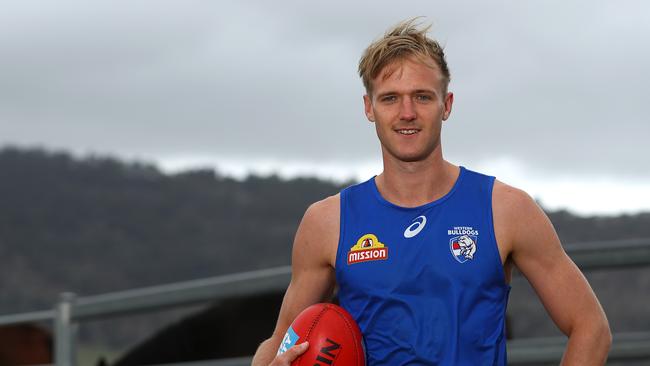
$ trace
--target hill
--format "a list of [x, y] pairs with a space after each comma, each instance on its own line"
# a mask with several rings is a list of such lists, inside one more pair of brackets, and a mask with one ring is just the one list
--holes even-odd
[[[4, 148], [0, 153], [0, 201], [2, 205], [0, 212], [0, 287], [3, 295], [0, 299], [0, 314], [50, 308], [62, 290], [86, 295], [288, 264], [293, 236], [303, 213], [309, 204], [337, 192], [344, 186], [311, 178], [284, 180], [274, 176], [266, 177], [251, 176], [241, 181], [225, 177], [212, 170], [195, 170], [172, 175], [165, 174], [151, 164], [123, 162], [109, 157], [76, 158], [66, 153], [32, 149]], [[580, 217], [565, 211], [548, 213], [564, 243], [599, 240], [650, 237], [650, 213], [616, 216]], [[619, 291], [640, 292], [634, 288], [650, 281], [648, 270], [642, 269], [591, 275], [596, 281], [594, 288], [610, 298], [601, 298], [616, 319], [629, 311], [617, 304]], [[552, 328], [549, 321], [542, 316], [515, 318], [515, 334], [539, 335]], [[513, 293], [510, 309], [544, 314], [541, 305], [530, 301], [530, 288]], [[635, 323], [621, 321], [621, 329], [640, 327], [650, 330], [650, 319]]]
[[190, 171], [174, 175], [165, 175], [153, 166], [139, 163], [127, 164], [111, 158], [99, 157], [76, 159], [64, 153], [6, 148], [0, 152], [0, 198], [3, 206], [0, 212], [0, 256], [4, 259], [0, 271], [0, 282], [4, 295], [0, 299], [0, 311], [4, 313], [49, 307], [61, 290], [69, 290], [85, 295], [287, 264], [293, 236], [304, 211], [310, 203], [338, 191], [342, 187], [313, 179], [298, 179], [284, 181], [276, 177], [261, 178], [253, 176], [241, 182], [221, 176], [210, 170]]

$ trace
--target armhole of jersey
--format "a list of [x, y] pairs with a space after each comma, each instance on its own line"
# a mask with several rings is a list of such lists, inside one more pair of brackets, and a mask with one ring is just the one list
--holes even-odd
[[338, 267], [339, 267], [341, 251], [342, 243], [344, 239], [345, 235], [345, 224], [344, 215], [347, 199], [347, 195], [348, 189], [346, 188], [341, 191], [339, 196], [340, 200], [340, 212], [339, 237], [338, 241], [334, 267], [335, 271], [335, 275], [338, 271]]
[[493, 251], [496, 257], [496, 262], [502, 283], [505, 288], [510, 288], [511, 286], [507, 283], [504, 269], [500, 254], [499, 247], [496, 237], [496, 233], [494, 225], [493, 212], [493, 189], [496, 181], [495, 177], [489, 177], [488, 186], [487, 202], [488, 212], [489, 227], [490, 235], [493, 241]]

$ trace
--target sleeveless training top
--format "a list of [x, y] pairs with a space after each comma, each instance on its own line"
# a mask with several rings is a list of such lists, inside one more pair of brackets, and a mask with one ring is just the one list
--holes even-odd
[[510, 286], [506, 282], [494, 234], [492, 218], [492, 189], [495, 179], [460, 167], [460, 174], [452, 189], [440, 199], [415, 208], [400, 207], [385, 200], [378, 191], [374, 178], [340, 191], [341, 212], [340, 235], [335, 268], [340, 305], [350, 312], [359, 325], [364, 336], [368, 365], [454, 365], [506, 365], [505, 313]]

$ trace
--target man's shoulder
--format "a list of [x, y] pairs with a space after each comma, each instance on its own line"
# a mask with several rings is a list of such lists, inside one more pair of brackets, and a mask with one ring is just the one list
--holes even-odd
[[337, 213], [340, 209], [340, 193], [336, 194], [315, 202], [310, 205], [307, 210], [310, 214], [321, 216], [328, 216]]
[[315, 258], [320, 258], [331, 267], [335, 267], [336, 253], [339, 236], [340, 216], [340, 196], [337, 194], [311, 204], [306, 211], [300, 226], [296, 242], [294, 246], [294, 251], [300, 253], [310, 253]]
[[548, 219], [542, 209], [530, 195], [521, 189], [512, 186], [495, 179], [492, 198], [493, 213], [496, 236], [501, 238], [503, 244], [510, 243], [515, 243], [524, 233], [537, 230], [541, 224], [543, 226]]
[[316, 230], [335, 231], [338, 233], [338, 229], [340, 217], [340, 194], [337, 194], [327, 197], [311, 204], [306, 211], [303, 219], [303, 223], [311, 228]]
[[535, 202], [530, 195], [521, 189], [515, 187], [505, 183], [497, 179], [495, 179], [493, 190], [493, 204], [496, 205], [502, 206], [509, 209], [514, 210], [520, 209], [535, 204]]

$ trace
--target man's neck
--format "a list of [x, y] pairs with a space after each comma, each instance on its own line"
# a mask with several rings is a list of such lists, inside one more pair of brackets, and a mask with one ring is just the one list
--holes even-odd
[[425, 160], [416, 162], [404, 162], [384, 155], [384, 171], [374, 179], [378, 189], [383, 198], [390, 202], [403, 207], [416, 207], [436, 200], [447, 194], [453, 187], [459, 175], [460, 168], [446, 161], [445, 161], [440, 153]]

